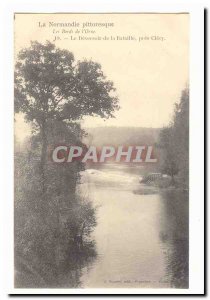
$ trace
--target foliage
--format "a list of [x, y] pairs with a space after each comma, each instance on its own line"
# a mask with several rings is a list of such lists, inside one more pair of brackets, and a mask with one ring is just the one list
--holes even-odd
[[113, 95], [115, 90], [112, 82], [107, 80], [101, 68], [100, 64], [87, 60], [75, 62], [74, 55], [67, 50], [63, 50], [56, 48], [54, 44], [48, 42], [44, 45], [36, 42], [31, 42], [31, 47], [20, 51], [16, 65], [15, 72], [15, 111], [25, 113], [26, 119], [34, 122], [41, 126], [44, 120], [76, 120], [80, 119], [85, 115], [98, 115], [104, 118], [113, 117], [113, 113], [118, 107], [118, 101], [117, 97]]
[[173, 119], [171, 123], [168, 127], [165, 127], [161, 130], [159, 140], [159, 144], [163, 152], [162, 157], [162, 172], [163, 172], [169, 175], [173, 178], [177, 174], [179, 183], [180, 184], [187, 188], [189, 179], [188, 180], [189, 174], [189, 89], [187, 88], [182, 91], [180, 102], [175, 104], [175, 107]]
[[[29, 157], [27, 152], [18, 154], [15, 161], [16, 172], [15, 181], [15, 261], [16, 275], [15, 283], [17, 287], [58, 287], [61, 285], [68, 287], [76, 287], [78, 280], [69, 279], [75, 270], [87, 264], [90, 258], [96, 255], [94, 251], [93, 244], [88, 238], [96, 223], [95, 214], [96, 210], [88, 199], [81, 199], [79, 194], [76, 194], [75, 187], [79, 179], [78, 175], [79, 165], [72, 164], [69, 166], [48, 164], [46, 167], [46, 192], [43, 202], [42, 191], [42, 187], [40, 183], [40, 174], [39, 163], [33, 159], [33, 154]], [[82, 248], [74, 238], [75, 236], [81, 236], [82, 241]], [[81, 228], [83, 228], [83, 234], [81, 235]]]
[[96, 255], [93, 243], [90, 238], [90, 234], [96, 224], [95, 214], [96, 210], [88, 199], [82, 199], [76, 191], [76, 186], [80, 179], [79, 172], [84, 169], [84, 165], [79, 162], [68, 164], [56, 164], [46, 158], [50, 147], [59, 144], [76, 145], [85, 146], [81, 141], [85, 133], [77, 122], [87, 115], [92, 116], [98, 115], [103, 118], [113, 117], [113, 112], [118, 108], [118, 99], [114, 94], [115, 90], [111, 81], [107, 80], [101, 68], [100, 64], [86, 60], [76, 62], [72, 53], [68, 51], [56, 48], [54, 44], [48, 42], [44, 45], [37, 42], [32, 42], [30, 47], [19, 52], [15, 69], [15, 113], [24, 112], [26, 121], [32, 123], [32, 135], [28, 140], [24, 151], [16, 152], [15, 159], [15, 260], [16, 275], [15, 280], [16, 287], [77, 287], [79, 283], [79, 270], [92, 258]]

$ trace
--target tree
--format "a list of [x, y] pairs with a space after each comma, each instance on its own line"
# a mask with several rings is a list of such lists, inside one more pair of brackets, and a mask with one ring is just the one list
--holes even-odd
[[181, 93], [180, 102], [175, 105], [174, 118], [173, 122], [174, 134], [174, 140], [177, 146], [176, 148], [178, 160], [179, 171], [179, 175], [181, 179], [183, 185], [188, 188], [189, 180], [189, 90], [187, 86]]
[[182, 185], [188, 186], [189, 166], [189, 91], [188, 87], [182, 91], [179, 103], [175, 103], [175, 107], [174, 112], [173, 119], [171, 123], [168, 127], [163, 128], [160, 133], [159, 142], [160, 147], [162, 148], [163, 156], [162, 171], [172, 177], [172, 181], [174, 181], [174, 176], [178, 174], [181, 179]]
[[[46, 162], [48, 146], [58, 144], [72, 144], [86, 147], [82, 142], [82, 138], [85, 134], [78, 121], [87, 115], [92, 116], [97, 115], [103, 118], [113, 117], [114, 110], [118, 108], [118, 99], [114, 95], [113, 83], [107, 80], [103, 73], [99, 64], [91, 61], [75, 61], [72, 53], [66, 50], [59, 49], [49, 42], [43, 45], [37, 42], [32, 42], [30, 47], [21, 51], [18, 56], [15, 71], [15, 113], [23, 112], [27, 122], [32, 122], [32, 135], [28, 141], [30, 145], [26, 151], [16, 155], [16, 175], [15, 224], [16, 267], [22, 275], [17, 276], [20, 286], [28, 282], [28, 286], [33, 287], [34, 282], [40, 281], [40, 286], [57, 286], [64, 283], [74, 286], [74, 282], [69, 283], [69, 277], [73, 277], [73, 271], [83, 265], [88, 258], [95, 255], [94, 245], [87, 240], [96, 223], [95, 218], [95, 209], [87, 199], [80, 198], [75, 188], [79, 178], [79, 173], [84, 167], [82, 163], [77, 161], [69, 165], [65, 164], [60, 165]], [[78, 245], [81, 251], [80, 255], [83, 260], [78, 260]]]
[[41, 137], [41, 164], [43, 179], [44, 183], [44, 167], [46, 163], [46, 159], [48, 142], [47, 136], [48, 124], [53, 121], [72, 122], [82, 119], [85, 116], [99, 116], [103, 118], [113, 117], [114, 111], [119, 108], [118, 103], [118, 99], [115, 95], [115, 89], [112, 82], [106, 79], [100, 64], [92, 61], [75, 61], [73, 54], [67, 50], [62, 50], [58, 48], [50, 42], [43, 44], [34, 41], [29, 48], [24, 49], [19, 52], [15, 69], [15, 113], [23, 112], [27, 122], [31, 122], [40, 133]]

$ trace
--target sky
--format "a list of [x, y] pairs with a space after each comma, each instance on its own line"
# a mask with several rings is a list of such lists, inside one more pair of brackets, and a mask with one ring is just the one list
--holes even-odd
[[[82, 122], [82, 127], [113, 126], [161, 127], [169, 123], [173, 113], [174, 103], [179, 100], [182, 89], [187, 85], [189, 78], [189, 14], [87, 14], [16, 14], [14, 27], [15, 33], [15, 56], [22, 48], [30, 46], [30, 41], [35, 40], [43, 43], [47, 40], [54, 41], [57, 35], [60, 39], [55, 41], [56, 46], [72, 51], [76, 60], [90, 59], [100, 63], [104, 72], [108, 79], [113, 81], [119, 100], [120, 110], [115, 113], [115, 118], [109, 119], [105, 121], [99, 118], [86, 117]], [[30, 131], [29, 126], [24, 121], [23, 115], [16, 116], [15, 132], [19, 140], [23, 139]], [[84, 22], [101, 23], [113, 23], [113, 27], [97, 27], [93, 26], [85, 27], [90, 33], [82, 32]], [[79, 22], [79, 27], [51, 27], [48, 22], [65, 23]], [[79, 40], [79, 36], [84, 37], [101, 37], [101, 40]], [[68, 30], [73, 30], [73, 33], [61, 33], [63, 29]], [[77, 28], [81, 33], [74, 33]], [[45, 27], [40, 26], [45, 22]], [[106, 35], [107, 39], [103, 40]]]

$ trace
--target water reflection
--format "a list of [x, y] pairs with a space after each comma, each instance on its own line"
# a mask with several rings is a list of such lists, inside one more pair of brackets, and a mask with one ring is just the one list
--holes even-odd
[[161, 204], [162, 214], [161, 212], [162, 217], [160, 220], [160, 238], [162, 242], [162, 245], [165, 256], [166, 266], [166, 272], [165, 279], [170, 281], [170, 286], [176, 288], [188, 288], [189, 260], [189, 227], [188, 216], [189, 212], [188, 197], [188, 193], [181, 191], [172, 190], [170, 191], [166, 191], [161, 193], [162, 202]]
[[74, 244], [70, 243], [69, 246], [68, 253], [64, 260], [60, 263], [59, 274], [59, 280], [58, 280], [60, 283], [59, 287], [73, 288], [77, 288], [81, 286], [81, 282], [80, 279], [82, 275], [82, 270], [85, 268], [89, 268], [90, 265], [92, 265], [97, 255], [96, 253], [95, 244], [92, 240], [88, 242], [84, 242], [82, 249], [78, 249], [78, 247]]

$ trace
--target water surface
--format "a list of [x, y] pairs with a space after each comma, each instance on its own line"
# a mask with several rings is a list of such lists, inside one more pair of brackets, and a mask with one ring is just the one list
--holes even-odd
[[186, 192], [173, 190], [161, 190], [157, 192], [145, 195], [140, 195], [133, 192], [140, 187], [139, 180], [143, 172], [140, 168], [132, 167], [125, 165], [110, 164], [96, 170], [92, 169], [86, 170], [82, 175], [82, 183], [80, 187], [81, 192], [89, 196], [94, 205], [98, 207], [97, 212], [97, 225], [92, 235], [96, 245], [97, 258], [93, 261], [91, 265], [82, 269], [80, 281], [83, 288], [118, 287], [140, 287], [169, 288], [173, 287], [182, 288], [188, 288], [188, 196]]

